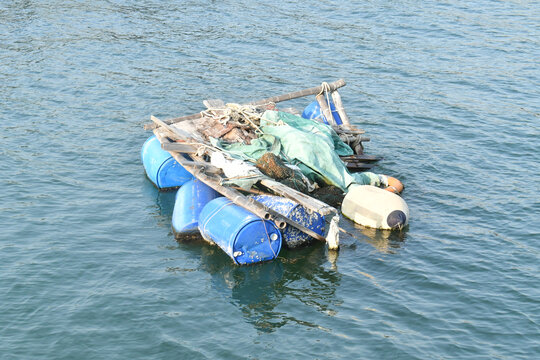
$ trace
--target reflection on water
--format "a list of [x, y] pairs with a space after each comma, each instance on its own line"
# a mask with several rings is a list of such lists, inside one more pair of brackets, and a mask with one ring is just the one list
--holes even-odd
[[336, 290], [339, 286], [341, 275], [325, 267], [326, 262], [325, 247], [318, 245], [292, 251], [284, 251], [279, 258], [271, 262], [248, 266], [235, 266], [229, 258], [216, 246], [203, 245], [203, 253], [201, 257], [201, 267], [212, 275], [212, 284], [215, 290], [224, 296], [234, 305], [240, 309], [247, 323], [251, 324], [260, 332], [272, 332], [290, 322], [309, 327], [318, 327], [318, 325], [296, 318], [291, 312], [279, 310], [279, 305], [285, 298], [288, 303], [297, 301], [324, 313], [331, 314], [336, 312], [335, 308], [340, 302], [336, 297]]
[[[158, 226], [171, 226], [172, 212], [173, 214], [176, 192], [178, 191], [175, 189], [164, 191], [160, 191], [148, 180], [146, 178], [141, 187], [141, 193], [146, 197], [151, 199], [155, 199], [155, 205], [152, 205], [153, 210], [149, 211], [156, 220]], [[152, 201], [147, 203], [153, 203]]]
[[[331, 315], [336, 313], [341, 302], [336, 295], [336, 291], [340, 284], [341, 276], [337, 270], [339, 252], [328, 251], [325, 245], [316, 243], [308, 247], [292, 250], [284, 249], [276, 260], [266, 263], [247, 266], [235, 266], [232, 261], [219, 247], [210, 245], [201, 239], [199, 241], [181, 242], [171, 250], [179, 250], [191, 253], [190, 258], [200, 258], [201, 269], [212, 275], [211, 281], [213, 288], [241, 311], [246, 322], [261, 332], [272, 332], [289, 323], [293, 323], [308, 327], [318, 328], [316, 324], [294, 316], [294, 312], [281, 310], [280, 304], [286, 302], [287, 306], [291, 303], [300, 303], [322, 313]], [[406, 230], [400, 232], [371, 229], [348, 222], [345, 226], [349, 233], [341, 236], [352, 238], [353, 242], [367, 242], [380, 252], [391, 253], [400, 248], [406, 237]], [[160, 226], [170, 226], [176, 191], [160, 192], [150, 184], [143, 191], [156, 199], [155, 218]]]
[[341, 225], [347, 232], [347, 234], [341, 234], [342, 244], [346, 245], [348, 241], [354, 242], [358, 241], [367, 243], [371, 245], [378, 251], [384, 253], [392, 254], [399, 250], [404, 243], [407, 237], [408, 227], [400, 231], [395, 231], [375, 229], [366, 227], [347, 221], [342, 221]]
[[358, 225], [355, 225], [355, 228], [364, 236], [360, 239], [372, 245], [376, 249], [381, 252], [386, 253], [395, 253], [403, 244], [405, 240], [407, 235], [407, 231], [406, 229], [399, 231], [382, 230], [369, 228]]

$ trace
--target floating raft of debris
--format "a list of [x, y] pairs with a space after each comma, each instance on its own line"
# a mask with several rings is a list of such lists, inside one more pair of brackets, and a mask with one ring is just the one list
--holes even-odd
[[[376, 228], [400, 229], [408, 223], [409, 214], [406, 203], [397, 194], [404, 188], [397, 179], [368, 171], [382, 158], [364, 154], [364, 143], [369, 141], [364, 132], [350, 123], [337, 89], [345, 85], [344, 79], [335, 82], [242, 105], [215, 100], [203, 100], [206, 109], [199, 113], [163, 121], [151, 115], [152, 123], [144, 126], [155, 133], [143, 145], [141, 156], [149, 179], [160, 189], [178, 188], [172, 222], [175, 235], [179, 240], [198, 236], [220, 247], [237, 264], [247, 264], [270, 260], [277, 257], [282, 247], [293, 248], [306, 245], [315, 240], [325, 241], [331, 251], [339, 248], [339, 206], [343, 200], [342, 212], [345, 216], [362, 225]], [[316, 99], [304, 109], [301, 117], [295, 109], [280, 109], [276, 105], [283, 101], [314, 95]]]

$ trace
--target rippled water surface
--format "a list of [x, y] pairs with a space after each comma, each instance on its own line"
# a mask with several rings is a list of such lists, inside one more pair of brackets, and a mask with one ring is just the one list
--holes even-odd
[[[539, 230], [540, 40], [540, 4], [536, 1], [350, 1], [285, 1], [272, 4], [254, 1], [9, 1], [0, 2], [0, 359], [127, 359], [131, 358], [180, 359], [535, 359], [540, 352]], [[322, 245], [283, 253], [274, 263], [238, 268], [217, 248], [201, 244], [176, 243], [170, 229], [174, 193], [159, 193], [146, 178], [138, 153], [149, 133], [141, 129], [152, 114], [165, 118], [200, 112], [204, 98], [243, 102], [313, 86], [344, 77], [349, 84], [340, 91], [351, 119], [372, 137], [366, 152], [385, 156], [375, 171], [399, 177], [407, 186], [403, 195], [413, 213], [409, 228], [400, 234], [363, 230], [344, 220], [341, 225], [356, 236], [343, 237], [339, 255], [334, 259]], [[293, 105], [300, 108], [308, 103], [298, 100]]]

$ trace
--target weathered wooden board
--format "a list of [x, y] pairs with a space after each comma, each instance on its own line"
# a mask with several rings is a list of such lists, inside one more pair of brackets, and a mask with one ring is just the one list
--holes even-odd
[[186, 154], [194, 153], [197, 151], [197, 147], [193, 146], [194, 145], [185, 144], [177, 142], [170, 142], [168, 143], [162, 143], [161, 147], [162, 147], [163, 150], [168, 151], [174, 151], [182, 153], [188, 153]]
[[353, 155], [340, 157], [343, 161], [348, 162], [374, 162], [379, 161], [383, 159], [383, 157], [379, 156], [371, 155], [367, 155], [363, 154], [365, 155]]
[[270, 189], [279, 195], [285, 197], [294, 201], [313, 211], [320, 213], [322, 215], [327, 215], [331, 213], [337, 213], [336, 209], [321, 201], [311, 197], [287, 186], [274, 180], [270, 179], [266, 179], [259, 181], [262, 185]]

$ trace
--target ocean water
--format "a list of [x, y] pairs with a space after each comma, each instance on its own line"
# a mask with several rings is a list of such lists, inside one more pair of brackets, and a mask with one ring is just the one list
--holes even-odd
[[[8, 0], [0, 2], [0, 359], [538, 359], [540, 352], [540, 233], [537, 226], [540, 213], [540, 147], [540, 4], [536, 1], [287, 1], [272, 3], [253, 1], [27, 1]], [[341, 224], [355, 236], [343, 236], [337, 257], [320, 245], [281, 253], [276, 262], [237, 268], [219, 249], [201, 243], [176, 243], [170, 229], [174, 193], [158, 192], [145, 176], [138, 151], [149, 134], [142, 127], [152, 114], [164, 118], [199, 112], [204, 99], [215, 98], [240, 103], [309, 87], [344, 77], [348, 85], [340, 91], [351, 120], [371, 136], [365, 152], [385, 156], [375, 171], [401, 178], [412, 217], [409, 227], [399, 234], [362, 229], [343, 219]], [[300, 109], [312, 99], [292, 101]]]

